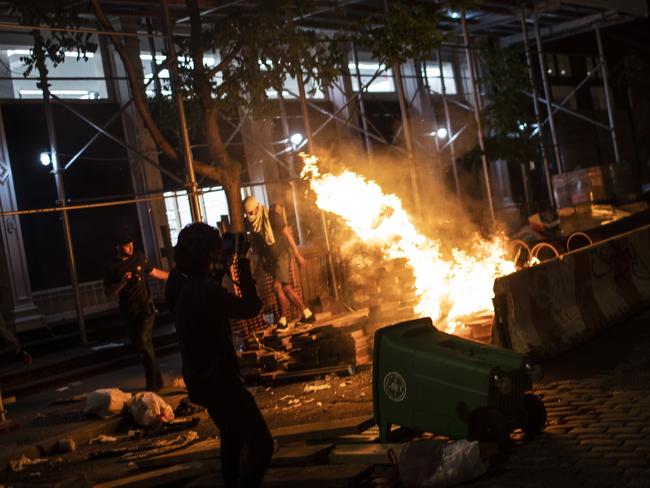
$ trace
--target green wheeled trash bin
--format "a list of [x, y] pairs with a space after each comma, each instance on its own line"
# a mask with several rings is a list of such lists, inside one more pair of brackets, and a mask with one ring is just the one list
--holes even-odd
[[429, 317], [400, 323], [377, 330], [375, 334], [373, 358], [373, 409], [382, 442], [387, 442], [391, 424], [397, 424], [407, 428], [457, 438], [503, 443], [514, 429], [519, 428], [532, 435], [543, 430], [546, 420], [546, 410], [541, 400], [530, 392], [534, 370], [520, 354], [495, 346], [476, 342], [438, 331]]

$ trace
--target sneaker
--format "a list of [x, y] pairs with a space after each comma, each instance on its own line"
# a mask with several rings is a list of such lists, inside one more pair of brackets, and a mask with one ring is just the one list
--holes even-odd
[[314, 313], [313, 313], [307, 318], [303, 315], [298, 321], [299, 324], [311, 324], [315, 322], [316, 321], [316, 317]]

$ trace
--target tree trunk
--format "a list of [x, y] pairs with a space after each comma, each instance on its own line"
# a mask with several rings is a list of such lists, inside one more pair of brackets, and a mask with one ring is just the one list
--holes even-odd
[[229, 208], [231, 223], [231, 232], [244, 232], [245, 228], [244, 223], [244, 216], [241, 195], [241, 188], [240, 169], [238, 164], [234, 168], [224, 169], [222, 173], [222, 184], [225, 191]]

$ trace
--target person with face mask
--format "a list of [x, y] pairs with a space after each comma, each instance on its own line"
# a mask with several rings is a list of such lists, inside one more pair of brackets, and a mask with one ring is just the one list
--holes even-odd
[[291, 229], [288, 225], [283, 207], [279, 205], [274, 205], [270, 208], [263, 205], [253, 196], [249, 196], [244, 199], [243, 204], [246, 217], [247, 226], [250, 233], [253, 250], [260, 260], [265, 271], [270, 274], [273, 280], [273, 288], [279, 307], [279, 318], [276, 324], [278, 329], [284, 329], [288, 327], [287, 317], [290, 303], [303, 313], [297, 323], [307, 324], [316, 322], [316, 316], [304, 303], [291, 284], [291, 258], [295, 259], [299, 266], [304, 266], [305, 262], [293, 237]]
[[121, 315], [127, 329], [131, 342], [140, 356], [145, 371], [146, 389], [150, 391], [159, 391], [163, 386], [163, 381], [161, 373], [156, 363], [152, 337], [153, 328], [155, 320], [155, 309], [151, 292], [146, 279], [147, 276], [166, 281], [169, 272], [153, 267], [143, 253], [135, 250], [133, 238], [127, 234], [123, 234], [116, 241], [115, 248], [116, 252], [115, 256], [108, 265], [103, 283], [106, 296], [111, 298], [119, 294], [119, 306]]

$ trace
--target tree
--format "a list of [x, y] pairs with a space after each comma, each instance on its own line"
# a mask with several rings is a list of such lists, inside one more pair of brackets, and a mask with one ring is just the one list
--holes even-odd
[[[395, 63], [419, 56], [437, 46], [437, 13], [433, 7], [419, 7], [412, 1], [392, 1], [385, 13], [370, 16], [358, 25], [355, 32], [322, 33], [300, 24], [299, 20], [315, 8], [313, 2], [296, 0], [260, 0], [252, 1], [225, 16], [207, 19], [201, 15], [198, 0], [185, 0], [190, 26], [189, 38], [174, 37], [181, 70], [182, 89], [189, 106], [199, 112], [189, 116], [201, 122], [201, 135], [207, 145], [209, 161], [194, 160], [196, 172], [223, 186], [227, 196], [233, 231], [243, 231], [243, 213], [240, 200], [241, 190], [241, 163], [233, 158], [226, 148], [218, 122], [219, 115], [241, 109], [250, 113], [268, 110], [275, 104], [265, 95], [270, 88], [281, 94], [288, 76], [301, 76], [305, 83], [312, 81], [314, 86], [325, 87], [347, 68], [347, 43], [354, 39], [361, 48], [370, 50], [378, 59]], [[154, 141], [167, 158], [181, 163], [182, 158], [154, 115], [134, 65], [118, 32], [109, 36], [123, 64], [128, 77], [134, 103]], [[31, 25], [42, 23], [51, 26], [67, 28], [81, 25], [82, 8], [78, 2], [63, 2], [52, 0], [17, 0], [11, 3], [20, 22]], [[33, 66], [38, 56], [43, 55], [55, 62], [64, 62], [64, 51], [76, 49], [80, 57], [95, 47], [89, 44], [89, 38], [59, 31], [53, 41], [37, 42], [34, 51], [25, 60], [29, 67]], [[99, 0], [90, 0], [90, 6], [102, 31], [116, 32]], [[214, 66], [206, 66], [203, 55], [208, 52], [218, 52], [221, 60]]]

